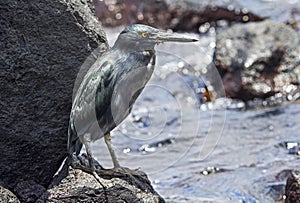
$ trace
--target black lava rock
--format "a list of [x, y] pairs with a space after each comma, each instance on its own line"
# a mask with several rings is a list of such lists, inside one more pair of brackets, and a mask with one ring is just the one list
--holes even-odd
[[[21, 0], [1, 0], [0, 5], [0, 93], [1, 97], [0, 104], [0, 184], [20, 195], [27, 197], [26, 191], [32, 192], [32, 188], [47, 188], [51, 182], [53, 176], [58, 169], [62, 161], [66, 157], [67, 133], [68, 120], [71, 107], [74, 81], [81, 65], [92, 50], [99, 46], [106, 50], [107, 44], [103, 32], [86, 3], [78, 0], [67, 1], [59, 0], [49, 1], [37, 0], [33, 1]], [[30, 197], [28, 201], [33, 201], [42, 192], [38, 192]], [[24, 183], [36, 183], [34, 187], [30, 184]], [[16, 187], [19, 183], [23, 187]]]

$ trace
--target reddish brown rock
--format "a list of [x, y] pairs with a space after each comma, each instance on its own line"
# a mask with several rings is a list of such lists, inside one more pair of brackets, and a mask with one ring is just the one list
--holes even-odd
[[288, 26], [280, 23], [276, 23], [268, 20], [261, 22], [254, 22], [246, 24], [237, 24], [218, 34], [217, 38], [216, 47], [214, 54], [214, 62], [222, 77], [225, 89], [228, 97], [240, 99], [244, 101], [259, 99], [272, 103], [281, 102], [287, 100], [295, 100], [300, 98], [299, 92], [300, 84], [300, 66], [299, 45], [300, 39], [298, 33]]
[[183, 7], [175, 4], [169, 5], [162, 0], [117, 0], [119, 1], [110, 0], [106, 1], [94, 0], [96, 14], [103, 26], [109, 27], [113, 27], [121, 25], [127, 25], [137, 23], [147, 24], [162, 29], [170, 29], [177, 31], [202, 32], [199, 29], [202, 24], [209, 23], [212, 25], [216, 25], [219, 20], [224, 20], [228, 22], [241, 22], [260, 21], [264, 19], [251, 13], [240, 10], [231, 10], [219, 7], [208, 7], [204, 9], [198, 10], [188, 7]]

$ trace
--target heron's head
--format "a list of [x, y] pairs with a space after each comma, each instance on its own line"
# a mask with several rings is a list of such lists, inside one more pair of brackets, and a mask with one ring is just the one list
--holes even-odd
[[139, 24], [133, 24], [133, 25], [126, 27], [119, 35], [118, 39], [115, 44], [118, 48], [130, 49], [135, 50], [154, 50], [154, 46], [157, 44], [165, 42], [194, 42], [199, 40], [185, 37], [178, 34], [165, 32], [166, 31], [161, 31], [157, 29], [150, 26]]

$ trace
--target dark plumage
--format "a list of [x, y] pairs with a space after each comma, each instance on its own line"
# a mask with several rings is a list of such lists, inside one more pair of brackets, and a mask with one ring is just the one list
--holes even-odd
[[156, 44], [169, 41], [188, 42], [198, 41], [197, 40], [186, 38], [160, 31], [154, 28], [145, 25], [135, 24], [124, 29], [120, 34], [114, 46], [102, 55], [90, 68], [83, 79], [74, 99], [70, 116], [70, 121], [68, 135], [68, 151], [71, 157], [78, 155], [81, 149], [83, 144], [85, 145], [90, 165], [93, 171], [92, 156], [89, 146], [89, 143], [104, 137], [112, 158], [115, 168], [120, 167], [110, 143], [110, 132], [127, 117], [131, 110], [133, 104], [149, 80], [153, 72], [155, 63], [155, 52], [154, 48]]

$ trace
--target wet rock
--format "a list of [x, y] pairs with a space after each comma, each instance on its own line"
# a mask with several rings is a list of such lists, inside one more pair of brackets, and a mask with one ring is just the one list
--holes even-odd
[[284, 198], [285, 186], [285, 182], [287, 178], [291, 175], [292, 171], [293, 170], [285, 169], [287, 170], [283, 170], [276, 174], [272, 174], [266, 177], [264, 181], [266, 182], [266, 188], [265, 186], [266, 191], [266, 195], [271, 197], [274, 201], [274, 202], [278, 202], [283, 200]]
[[207, 176], [207, 175], [219, 173], [231, 171], [233, 170], [222, 168], [211, 166], [212, 167], [208, 167], [204, 170], [199, 172], [199, 174]]
[[161, 147], [175, 143], [175, 138], [166, 138], [166, 139], [156, 142], [150, 144], [149, 146], [152, 147], [157, 147], [155, 148]]
[[280, 182], [275, 182], [277, 183], [271, 183], [267, 184], [267, 186], [266, 187], [268, 191], [267, 191], [266, 195], [270, 196], [275, 202], [278, 202], [283, 200], [284, 196], [285, 184]]
[[227, 96], [245, 101], [251, 100], [255, 102], [262, 101], [262, 104], [273, 104], [280, 103], [287, 100], [294, 100], [300, 98], [299, 90], [300, 84], [300, 65], [299, 44], [300, 40], [298, 33], [288, 26], [267, 20], [262, 22], [243, 24], [237, 24], [218, 34], [214, 56], [214, 62], [221, 76], [226, 90]]
[[52, 178], [66, 155], [67, 133], [68, 119], [72, 101], [73, 85], [79, 68], [91, 51], [98, 46], [106, 49], [107, 45], [104, 35], [96, 19], [85, 2], [78, 0], [67, 1], [61, 0], [52, 1], [2, 0], [0, 4], [0, 34], [1, 38], [0, 49], [0, 93], [1, 97], [0, 106], [1, 111], [0, 118], [0, 184], [14, 192], [24, 201], [34, 201], [51, 182]]
[[140, 147], [139, 147], [137, 151], [142, 152], [153, 152], [157, 150], [157, 148], [166, 146], [172, 144], [176, 142], [175, 139], [176, 138], [166, 138], [166, 139], [159, 141], [148, 144], [145, 144]]
[[266, 173], [266, 176], [262, 177], [260, 180], [262, 183], [263, 187], [263, 191], [260, 192], [264, 194], [265, 194], [266, 198], [270, 198], [274, 202], [283, 202], [285, 198], [285, 193], [286, 181], [288, 177], [292, 174], [293, 170], [289, 169], [285, 169], [275, 173], [269, 172], [271, 173]]
[[298, 143], [289, 143], [287, 143], [292, 145], [290, 147], [289, 145], [287, 146], [288, 152], [289, 154], [298, 155], [300, 155], [300, 144]]
[[288, 151], [289, 154], [294, 155], [300, 155], [300, 143], [299, 143], [295, 141], [285, 141], [287, 142], [282, 142], [277, 145], [274, 146], [278, 147], [276, 146], [284, 148]]
[[11, 203], [18, 203], [20, 202], [16, 196], [10, 191], [9, 190], [4, 188], [1, 185], [0, 187], [0, 202]]
[[234, 22], [240, 22], [261, 21], [263, 18], [243, 10], [231, 10], [219, 7], [207, 7], [200, 9], [200, 8], [196, 10], [193, 5], [183, 5], [179, 3], [174, 4], [174, 0], [169, 4], [162, 0], [107, 0], [109, 1], [94, 0], [96, 13], [103, 26], [112, 27], [137, 23], [147, 24], [156, 27], [163, 29], [171, 29], [175, 31], [180, 31], [207, 32], [211, 25], [216, 26], [220, 24], [221, 20], [229, 23]]
[[276, 117], [274, 116], [279, 116], [285, 114], [283, 113], [287, 113], [286, 112], [284, 107], [275, 107], [277, 108], [263, 110], [261, 113], [257, 113], [256, 115], [249, 117], [249, 119], [253, 120], [257, 119], [268, 118], [270, 119]]
[[285, 189], [285, 203], [300, 203], [300, 172], [298, 171], [293, 171], [289, 178], [288, 177]]

